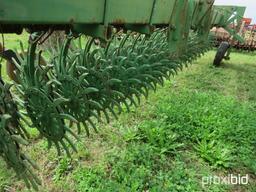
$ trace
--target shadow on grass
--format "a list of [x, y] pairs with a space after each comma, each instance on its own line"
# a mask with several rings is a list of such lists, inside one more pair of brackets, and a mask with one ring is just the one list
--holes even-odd
[[241, 64], [241, 65], [230, 63], [223, 63], [222, 66], [218, 67], [224, 69], [224, 70], [227, 69], [236, 70], [234, 71], [240, 72], [251, 73], [253, 73], [251, 72], [256, 73], [256, 65], [248, 64]]

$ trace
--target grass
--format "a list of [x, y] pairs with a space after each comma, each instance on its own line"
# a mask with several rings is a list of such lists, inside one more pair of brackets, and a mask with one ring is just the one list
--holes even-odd
[[[170, 191], [187, 192], [214, 191], [218, 192], [225, 191], [239, 191], [252, 192], [256, 190], [256, 113], [255, 109], [256, 105], [256, 56], [251, 54], [232, 53], [231, 60], [226, 62], [220, 69], [212, 67], [211, 62], [214, 56], [214, 51], [211, 51], [171, 80], [166, 82], [165, 87], [160, 87], [156, 93], [152, 92], [148, 100], [143, 100], [139, 108], [132, 108], [130, 113], [124, 112], [117, 121], [113, 119], [110, 124], [103, 123], [98, 124], [99, 132], [91, 135], [88, 139], [85, 133], [81, 135], [81, 141], [77, 142], [78, 153], [74, 154], [72, 160], [65, 157], [58, 158], [54, 149], [47, 151], [47, 146], [45, 140], [32, 139], [33, 146], [26, 149], [32, 157], [38, 161], [41, 168], [39, 174], [43, 182], [40, 192], [54, 191], [58, 192], [113, 191]], [[226, 176], [231, 173], [244, 175], [249, 174], [249, 185], [212, 185], [202, 186], [202, 176]], [[7, 170], [5, 164], [0, 160], [0, 191], [7, 187], [10, 191], [28, 191], [21, 182], [16, 180], [11, 170]]]

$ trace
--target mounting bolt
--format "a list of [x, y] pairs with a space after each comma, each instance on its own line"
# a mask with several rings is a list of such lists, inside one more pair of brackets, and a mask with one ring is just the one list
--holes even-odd
[[176, 30], [176, 27], [172, 24], [170, 24], [169, 28], [172, 30]]

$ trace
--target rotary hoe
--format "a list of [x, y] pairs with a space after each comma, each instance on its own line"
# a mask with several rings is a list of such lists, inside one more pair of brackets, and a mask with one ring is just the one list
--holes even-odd
[[[48, 148], [54, 147], [59, 155], [65, 153], [69, 158], [76, 149], [75, 144], [82, 132], [86, 132], [89, 137], [91, 131], [98, 131], [96, 125], [97, 121], [105, 120], [109, 123], [113, 116], [116, 120], [123, 110], [129, 111], [131, 106], [139, 105], [142, 97], [147, 98], [150, 91], [155, 91], [158, 85], [163, 85], [165, 80], [170, 78], [211, 48], [212, 38], [209, 32], [212, 27], [227, 27], [230, 23], [235, 21], [240, 25], [240, 19], [237, 15], [239, 7], [233, 6], [221, 8], [214, 6], [214, 0], [92, 0], [39, 0], [35, 1], [19, 0], [0, 0], [0, 31], [3, 35], [7, 33], [21, 34], [25, 29], [30, 35], [27, 48], [21, 44], [21, 53], [6, 49], [3, 40], [0, 52], [2, 60], [7, 60], [7, 68], [8, 74], [13, 81], [0, 78], [0, 156], [5, 160], [7, 165], [15, 171], [18, 178], [23, 179], [27, 187], [37, 189], [41, 182], [36, 175], [37, 165], [23, 150], [23, 145], [29, 145], [29, 129], [37, 129], [42, 137], [48, 141]], [[65, 31], [65, 39], [46, 51], [40, 50], [40, 45], [56, 31]]]

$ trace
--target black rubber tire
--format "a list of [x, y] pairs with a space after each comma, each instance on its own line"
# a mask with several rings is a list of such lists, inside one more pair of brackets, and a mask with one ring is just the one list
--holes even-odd
[[219, 47], [218, 49], [214, 60], [213, 65], [217, 67], [220, 66], [222, 60], [224, 59], [227, 52], [230, 47], [230, 44], [227, 42], [222, 42]]

